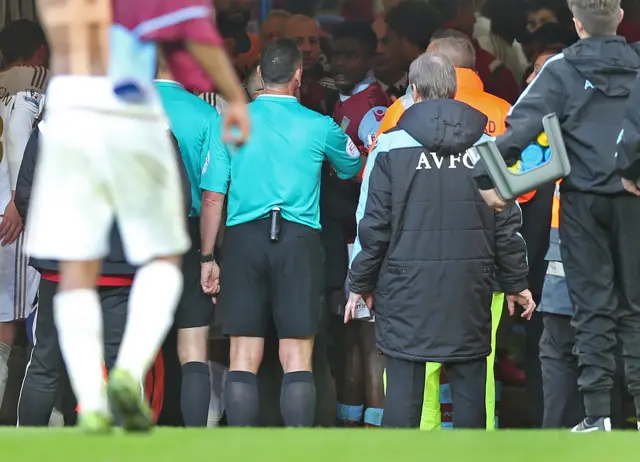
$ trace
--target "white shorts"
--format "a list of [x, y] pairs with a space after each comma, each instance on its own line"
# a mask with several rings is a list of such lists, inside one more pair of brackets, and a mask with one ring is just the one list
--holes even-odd
[[49, 86], [44, 125], [41, 129], [40, 151], [28, 221], [29, 240], [28, 245], [30, 254], [39, 258], [67, 261], [85, 261], [104, 258], [109, 252], [109, 236], [113, 221], [117, 220], [127, 260], [133, 265], [140, 265], [159, 257], [183, 254], [190, 246], [186, 225], [184, 204], [176, 155], [168, 133], [166, 118], [159, 104], [128, 106], [114, 97], [110, 80], [102, 77], [63, 76], [52, 80]]
[[0, 322], [9, 322], [26, 318], [32, 310], [36, 296], [41, 275], [33, 268], [28, 266], [28, 258], [25, 252], [24, 239], [23, 233], [14, 244], [0, 248]]

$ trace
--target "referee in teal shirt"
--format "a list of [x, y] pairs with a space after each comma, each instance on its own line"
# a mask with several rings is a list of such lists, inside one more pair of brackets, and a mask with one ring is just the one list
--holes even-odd
[[213, 303], [211, 297], [203, 292], [201, 287], [200, 244], [200, 218], [203, 192], [212, 180], [212, 171], [210, 167], [211, 152], [224, 148], [221, 139], [221, 121], [216, 109], [186, 90], [179, 83], [169, 80], [156, 80], [156, 86], [169, 119], [172, 131], [177, 139], [191, 185], [192, 206], [189, 211], [188, 225], [192, 246], [183, 259], [184, 288], [182, 297], [176, 313], [176, 322], [178, 329], [178, 354], [182, 367], [181, 408], [184, 422], [187, 427], [203, 427], [207, 425], [209, 405], [211, 391], [206, 353], [207, 349], [208, 328], [213, 318]]
[[[217, 150], [211, 161], [213, 195], [228, 195], [227, 226], [223, 243], [219, 303], [223, 319], [223, 331], [231, 337], [231, 357], [224, 395], [227, 420], [230, 426], [255, 426], [258, 422], [258, 389], [256, 376], [262, 359], [265, 333], [271, 316], [280, 339], [279, 354], [284, 372], [280, 402], [281, 412], [286, 426], [313, 426], [316, 392], [311, 368], [313, 344], [318, 325], [323, 289], [323, 265], [324, 253], [320, 237], [319, 196], [322, 164], [327, 158], [340, 178], [349, 179], [357, 175], [361, 167], [359, 151], [333, 120], [303, 107], [294, 96], [300, 86], [302, 71], [301, 55], [295, 43], [287, 39], [278, 39], [263, 49], [259, 71], [265, 92], [248, 106], [253, 130], [248, 142], [236, 151]], [[203, 250], [212, 250], [215, 236], [203, 235]], [[217, 229], [218, 224], [212, 223], [210, 229]]]

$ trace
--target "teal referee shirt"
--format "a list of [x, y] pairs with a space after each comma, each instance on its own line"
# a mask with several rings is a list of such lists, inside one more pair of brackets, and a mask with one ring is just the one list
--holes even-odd
[[228, 195], [227, 226], [233, 226], [263, 218], [275, 207], [280, 207], [283, 219], [317, 229], [321, 229], [319, 215], [319, 198], [322, 163], [327, 158], [341, 179], [350, 179], [360, 172], [361, 164], [360, 153], [354, 144], [331, 118], [305, 108], [294, 97], [275, 95], [260, 95], [249, 107], [252, 131], [249, 140], [237, 150], [218, 149], [212, 152], [211, 174], [214, 179], [210, 185], [212, 191]]
[[172, 130], [178, 142], [191, 186], [192, 206], [189, 212], [189, 217], [199, 217], [201, 212], [202, 190], [208, 190], [212, 180], [212, 171], [209, 167], [212, 152], [219, 150], [225, 150], [221, 137], [221, 119], [216, 109], [200, 98], [187, 91], [177, 82], [160, 80], [155, 82], [156, 87], [160, 95], [164, 109], [168, 116]]

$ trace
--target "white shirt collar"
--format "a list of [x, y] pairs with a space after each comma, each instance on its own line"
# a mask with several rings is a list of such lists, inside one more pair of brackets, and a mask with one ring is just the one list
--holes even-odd
[[343, 102], [350, 98], [352, 96], [365, 90], [372, 84], [376, 81], [372, 70], [367, 73], [367, 75], [364, 80], [360, 82], [355, 86], [350, 95], [346, 95], [340, 94], [340, 100]]
[[264, 97], [271, 98], [276, 98], [297, 99], [295, 96], [288, 95], [272, 94], [261, 94], [255, 99], [259, 99]]
[[167, 79], [155, 79], [154, 82], [159, 83], [168, 83], [180, 86], [180, 87], [184, 88], [184, 86], [178, 82], [173, 80]]

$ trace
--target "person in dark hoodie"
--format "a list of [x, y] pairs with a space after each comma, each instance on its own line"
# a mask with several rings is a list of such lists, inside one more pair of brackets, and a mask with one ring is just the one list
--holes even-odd
[[529, 318], [535, 308], [527, 283], [526, 251], [524, 241], [518, 237], [519, 211], [512, 208], [496, 215], [485, 205], [473, 182], [472, 171], [475, 159], [468, 149], [482, 137], [487, 117], [466, 104], [453, 100], [457, 88], [455, 69], [447, 57], [438, 53], [425, 53], [411, 64], [409, 80], [415, 104], [404, 113], [396, 128], [382, 135], [368, 159], [358, 211], [358, 234], [349, 276], [351, 292], [344, 320], [349, 323], [362, 300], [375, 309], [378, 348], [385, 356], [387, 380], [386, 399], [382, 424], [386, 427], [418, 427], [421, 419], [426, 361], [444, 364], [451, 385], [455, 428], [482, 428], [486, 426], [485, 411], [486, 359], [491, 350], [491, 314], [492, 288], [495, 281], [506, 292], [510, 311], [516, 302], [526, 308], [522, 316]]
[[[37, 313], [34, 332], [34, 345], [23, 383], [18, 404], [18, 425], [27, 427], [34, 426], [47, 426], [55, 403], [57, 391], [64, 372], [64, 366], [53, 315], [53, 298], [57, 291], [60, 278], [58, 263], [54, 261], [31, 258], [29, 264], [40, 272], [42, 276], [39, 289]], [[105, 369], [110, 370], [115, 363], [127, 320], [127, 305], [136, 268], [127, 263], [116, 222], [111, 231], [110, 238], [110, 253], [103, 261], [100, 277], [97, 282], [104, 320]], [[33, 131], [27, 145], [17, 180], [15, 203], [21, 218], [26, 222], [29, 207], [34, 176], [38, 160], [38, 148], [40, 136], [46, 136], [46, 125], [41, 121]], [[178, 148], [177, 142], [172, 135], [177, 155], [182, 179], [186, 210], [191, 207], [190, 185]], [[65, 423], [74, 417], [65, 412]], [[156, 417], [159, 409], [153, 409]]]
[[[517, 162], [523, 149], [542, 132], [542, 117], [550, 113], [558, 114], [572, 169], [561, 185], [560, 246], [567, 284], [574, 309], [572, 324], [574, 328], [579, 371], [579, 385], [584, 400], [586, 419], [574, 427], [574, 432], [608, 431], [612, 428], [610, 395], [616, 370], [615, 349], [618, 336], [624, 349], [629, 390], [634, 399], [638, 416], [640, 416], [640, 344], [637, 339], [640, 328], [640, 271], [638, 265], [640, 253], [637, 237], [640, 233], [640, 199], [626, 192], [617, 166], [615, 153], [628, 99], [640, 68], [640, 46], [629, 44], [615, 32], [623, 16], [619, 0], [568, 0], [580, 41], [548, 60], [513, 108], [507, 120], [508, 131], [495, 142], [509, 167]], [[477, 184], [487, 203], [498, 211], [506, 206], [480, 162], [476, 169]], [[628, 179], [628, 172], [623, 169], [622, 177]]]

